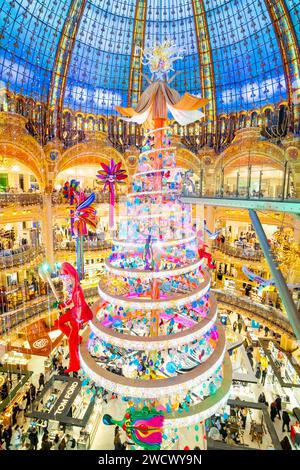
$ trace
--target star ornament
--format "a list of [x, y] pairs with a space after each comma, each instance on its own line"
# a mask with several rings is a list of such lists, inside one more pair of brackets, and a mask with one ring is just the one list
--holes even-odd
[[96, 175], [99, 179], [98, 184], [104, 184], [104, 192], [108, 188], [112, 192], [114, 184], [125, 184], [125, 180], [127, 177], [126, 171], [122, 168], [121, 170], [122, 162], [116, 163], [112, 158], [109, 164], [101, 163], [101, 165], [103, 170], [99, 170], [97, 175]]
[[96, 216], [96, 210], [92, 203], [93, 203], [95, 199], [95, 195], [93, 192], [89, 197], [85, 198], [83, 193], [80, 193], [74, 213], [74, 227], [73, 229], [76, 236], [87, 236], [87, 225], [96, 230], [98, 220]]
[[106, 163], [101, 163], [102, 169], [103, 170], [99, 170], [97, 175], [96, 175], [99, 179], [98, 184], [104, 184], [103, 191], [104, 191], [108, 188], [110, 196], [109, 221], [109, 225], [112, 230], [114, 226], [114, 217], [115, 195], [115, 186], [118, 184], [124, 184], [127, 177], [126, 171], [122, 168], [121, 170], [122, 162], [116, 163], [112, 158], [108, 166]]

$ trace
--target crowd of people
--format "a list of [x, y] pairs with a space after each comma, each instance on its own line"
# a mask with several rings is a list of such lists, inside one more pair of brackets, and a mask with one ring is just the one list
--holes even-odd
[[[88, 187], [83, 190], [85, 197], [87, 197], [92, 193], [94, 192], [95, 196], [95, 202], [98, 203], [104, 203], [109, 201], [109, 197], [108, 193], [104, 193], [99, 187], [95, 188]], [[63, 189], [62, 187], [61, 189], [57, 190], [58, 189], [54, 189], [52, 193], [52, 203], [55, 204], [62, 204], [66, 203], [66, 200], [64, 196]], [[118, 195], [116, 195], [116, 202], [118, 199]]]
[[29, 188], [27, 189], [29, 190], [25, 190], [20, 186], [14, 186], [16, 187], [11, 186], [7, 186], [2, 192], [4, 193], [13, 194], [32, 193], [39, 193], [39, 189], [38, 186], [33, 186]]

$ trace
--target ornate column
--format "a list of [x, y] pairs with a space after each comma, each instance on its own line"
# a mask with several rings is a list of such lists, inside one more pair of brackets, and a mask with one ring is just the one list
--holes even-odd
[[128, 98], [127, 102], [128, 106], [134, 106], [138, 103], [142, 90], [142, 68], [143, 66], [141, 62], [142, 54], [142, 50], [144, 46], [144, 42], [146, 25], [147, 0], [137, 0], [134, 21], [132, 43], [130, 65], [129, 75]]
[[45, 256], [47, 261], [53, 267], [55, 259], [54, 252], [54, 245], [53, 228], [54, 222], [53, 218], [52, 193], [54, 188], [56, 173], [57, 175], [57, 163], [61, 155], [63, 149], [61, 143], [57, 138], [45, 145], [44, 150], [47, 164], [46, 171], [46, 186], [43, 195], [43, 208], [42, 231], [42, 240], [45, 247]]
[[45, 248], [45, 255], [47, 262], [49, 262], [52, 268], [54, 261], [54, 250], [53, 227], [53, 219], [52, 202], [51, 197], [52, 193], [47, 191], [43, 195], [43, 208], [42, 231], [42, 235], [43, 241]]
[[192, 0], [192, 4], [194, 16], [199, 62], [199, 68], [201, 83], [201, 89], [202, 97], [208, 99], [209, 103], [204, 109], [206, 120], [208, 122], [207, 127], [209, 134], [215, 134], [216, 130], [216, 121], [217, 117], [216, 102], [216, 94], [213, 63], [209, 32], [207, 22], [205, 9], [203, 0]]
[[265, 0], [266, 5], [269, 12], [276, 35], [282, 58], [283, 66], [288, 94], [288, 98], [290, 109], [293, 109], [293, 122], [295, 130], [299, 129], [300, 117], [300, 105], [298, 96], [300, 89], [300, 59], [299, 44], [296, 32], [292, 23], [288, 9], [284, 0]]
[[[216, 231], [215, 230], [215, 207], [210, 205], [206, 205], [205, 208], [205, 215], [207, 228], [212, 232]], [[212, 240], [208, 238], [208, 236], [206, 233], [205, 238], [205, 243], [208, 245], [209, 249], [210, 251], [212, 247]]]
[[62, 30], [56, 53], [48, 96], [48, 109], [54, 109], [54, 123], [57, 137], [60, 138], [61, 128], [61, 122], [63, 105], [67, 76], [68, 70], [75, 41], [79, 26], [83, 15], [87, 0], [72, 0], [67, 17]]

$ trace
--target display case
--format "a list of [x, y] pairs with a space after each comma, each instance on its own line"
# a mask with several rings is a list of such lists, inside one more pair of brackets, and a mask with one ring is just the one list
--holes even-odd
[[103, 408], [100, 400], [96, 397], [95, 405], [92, 412], [90, 416], [87, 424], [84, 429], [80, 430], [80, 434], [77, 443], [77, 450], [88, 450], [91, 446], [95, 437], [97, 431], [101, 420]]
[[224, 277], [224, 290], [228, 291], [233, 294], [236, 292], [235, 280]]
[[11, 367], [15, 369], [19, 369], [21, 373], [22, 372], [27, 372], [28, 370], [28, 359], [21, 353], [19, 353], [14, 351], [8, 354], [7, 352], [2, 358], [1, 361], [3, 365], [6, 365]]
[[270, 354], [275, 365], [280, 371], [281, 379], [286, 383], [294, 385], [300, 385], [300, 378], [296, 370], [292, 364], [290, 360], [286, 354], [273, 343], [275, 342], [270, 341], [268, 351], [269, 349]]

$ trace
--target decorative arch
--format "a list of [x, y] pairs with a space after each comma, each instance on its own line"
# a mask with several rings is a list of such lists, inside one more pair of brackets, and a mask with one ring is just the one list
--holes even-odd
[[223, 151], [218, 157], [215, 162], [215, 168], [227, 167], [235, 162], [240, 162], [244, 159], [248, 161], [250, 158], [250, 162], [256, 160], [260, 163], [264, 163], [264, 161], [277, 169], [282, 169], [285, 162], [285, 154], [284, 149], [266, 140], [260, 140], [260, 128], [251, 128], [249, 129], [242, 129], [236, 132], [236, 135], [232, 144]]
[[99, 165], [104, 162], [108, 163], [112, 158], [118, 161], [122, 161], [122, 164], [127, 173], [130, 174], [130, 171], [125, 160], [123, 155], [113, 148], [95, 141], [93, 142], [85, 142], [74, 146], [64, 152], [59, 159], [54, 177], [56, 178], [58, 174], [67, 169], [80, 165], [86, 165], [90, 166]]
[[182, 167], [188, 169], [192, 169], [195, 173], [199, 174], [200, 168], [200, 160], [198, 156], [193, 153], [189, 150], [180, 148], [181, 149], [177, 149], [176, 156], [176, 163], [178, 167]]
[[46, 186], [46, 180], [47, 176], [46, 167], [46, 160], [44, 152], [41, 146], [37, 143], [35, 139], [26, 132], [25, 127], [26, 119], [22, 116], [10, 113], [0, 113], [0, 154], [5, 157], [12, 158], [26, 166], [36, 177], [40, 185], [42, 190], [44, 190]]

